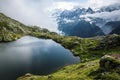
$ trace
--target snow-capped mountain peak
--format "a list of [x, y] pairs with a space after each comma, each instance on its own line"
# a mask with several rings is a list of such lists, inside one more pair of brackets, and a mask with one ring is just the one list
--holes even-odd
[[[57, 15], [56, 19], [58, 23], [58, 29], [68, 35], [73, 35], [82, 37], [80, 36], [84, 35], [86, 37], [90, 37], [98, 35], [109, 34], [116, 28], [120, 25], [120, 23], [116, 23], [114, 24], [114, 22], [119, 21], [120, 21], [120, 5], [118, 4], [114, 5], [111, 5], [100, 8], [99, 10], [95, 11], [91, 8], [90, 7], [86, 8], [74, 8], [71, 10], [66, 10], [62, 11], [59, 13], [57, 13]], [[108, 23], [111, 22], [111, 24], [109, 25], [106, 24]], [[77, 29], [77, 32], [73, 31]], [[116, 25], [118, 26], [115, 27], [113, 26]], [[112, 25], [113, 23], [114, 25]], [[80, 35], [81, 33], [82, 35]], [[85, 32], [86, 31], [88, 32]], [[86, 34], [87, 33], [89, 34]], [[91, 34], [93, 35], [90, 35]]]

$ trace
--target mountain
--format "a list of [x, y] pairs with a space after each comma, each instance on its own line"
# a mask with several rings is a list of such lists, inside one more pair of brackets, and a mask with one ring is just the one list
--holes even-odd
[[116, 27], [110, 34], [120, 34], [120, 25]]
[[110, 34], [120, 34], [120, 21], [112, 21], [107, 23], [106, 22], [106, 26], [109, 30], [109, 27], [111, 29]]
[[[83, 8], [74, 8], [71, 10], [66, 10], [62, 11], [59, 15], [58, 13], [60, 19], [61, 18], [72, 19], [79, 18], [80, 15], [91, 14], [95, 12], [90, 8], [87, 9]], [[58, 11], [58, 10], [57, 9], [57, 11]]]
[[[94, 24], [90, 24], [90, 23], [83, 20], [79, 21], [75, 23], [68, 23], [62, 24], [59, 26], [59, 31], [60, 30], [66, 33], [65, 34], [65, 35], [72, 36], [86, 37], [92, 37], [98, 35], [104, 35], [104, 34], [99, 27]], [[60, 27], [64, 27], [62, 28], [60, 28]]]
[[120, 25], [120, 21], [109, 21], [111, 22], [107, 22], [102, 28], [101, 26], [102, 31], [106, 34], [109, 34], [114, 33], [112, 34], [117, 33], [120, 34], [118, 33], [120, 32], [115, 30], [118, 29]]
[[63, 34], [71, 36], [87, 37], [91, 37], [95, 36], [104, 35], [104, 33], [102, 31], [96, 24], [92, 23], [89, 22], [81, 18], [80, 19], [80, 15], [92, 14], [95, 12], [90, 8], [87, 9], [83, 8], [76, 8], [78, 9], [69, 10], [71, 11], [67, 10], [66, 10], [62, 12], [58, 15], [56, 21], [57, 19], [58, 24], [58, 28]]
[[[74, 8], [70, 10], [66, 10], [62, 11], [58, 10], [61, 12], [55, 12], [58, 14], [54, 17], [56, 17], [56, 20], [58, 24], [58, 29], [63, 33], [61, 34], [72, 36], [87, 37], [91, 37], [95, 36], [104, 35], [112, 34], [112, 31], [115, 33], [119, 33], [114, 31], [113, 30], [117, 28], [116, 26], [118, 26], [120, 21], [119, 15], [118, 17], [117, 15], [120, 13], [118, 13], [120, 9], [120, 5], [118, 4], [115, 5], [111, 5], [103, 7], [97, 10], [93, 10], [93, 9], [89, 7], [90, 8]], [[116, 15], [114, 14], [118, 14]]]

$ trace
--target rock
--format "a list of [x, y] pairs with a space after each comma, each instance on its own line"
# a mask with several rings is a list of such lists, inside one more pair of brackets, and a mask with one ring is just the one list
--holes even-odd
[[100, 61], [100, 69], [104, 70], [108, 70], [106, 71], [110, 70], [115, 69], [119, 67], [120, 69], [120, 60], [115, 58], [116, 57], [113, 57], [109, 55], [106, 55], [102, 57]]
[[104, 50], [113, 48], [119, 46], [120, 46], [120, 36], [115, 34], [113, 35], [109, 35], [103, 38], [100, 42], [95, 48], [95, 50], [99, 50], [104, 49]]
[[29, 77], [33, 75], [29, 73], [28, 73], [24, 75], [26, 76], [24, 77]]
[[120, 61], [120, 54], [112, 54], [111, 56], [115, 58], [115, 59], [119, 59]]
[[48, 75], [48, 79], [52, 78], [53, 76], [52, 75]]
[[102, 59], [103, 59], [111, 57], [110, 55], [106, 55], [101, 58]]

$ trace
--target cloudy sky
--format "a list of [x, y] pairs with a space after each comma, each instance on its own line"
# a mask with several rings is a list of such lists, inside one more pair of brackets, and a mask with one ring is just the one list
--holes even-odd
[[120, 0], [0, 0], [0, 12], [1, 12], [21, 22], [27, 25], [38, 25], [38, 26], [46, 28], [52, 31], [57, 31], [57, 24], [55, 20], [53, 19], [55, 18], [51, 18], [51, 11], [55, 10], [56, 9], [60, 9], [62, 10], [67, 9], [69, 10], [76, 6], [83, 7], [92, 7], [93, 9], [97, 9], [103, 6], [106, 6], [120, 2]]

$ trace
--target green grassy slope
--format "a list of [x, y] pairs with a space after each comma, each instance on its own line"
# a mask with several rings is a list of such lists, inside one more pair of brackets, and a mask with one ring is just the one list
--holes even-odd
[[70, 66], [65, 67], [58, 71], [52, 74], [44, 76], [37, 75], [27, 74], [24, 76], [18, 78], [18, 80], [120, 80], [120, 67], [115, 68], [108, 70], [107, 71], [108, 68], [107, 67], [110, 67], [112, 65], [113, 66], [113, 64], [114, 63], [120, 66], [120, 59], [119, 61], [115, 61], [111, 59], [111, 60], [109, 58], [108, 62], [109, 60], [112, 61], [114, 62], [112, 63], [110, 63], [112, 64], [107, 66], [106, 67], [107, 69], [105, 70], [100, 69], [99, 64], [100, 66], [99, 61], [99, 59], [97, 59], [92, 61], [81, 63], [76, 64], [72, 65], [68, 65]]
[[92, 75], [91, 77], [89, 76], [90, 72], [95, 71], [98, 69], [99, 63], [98, 65], [98, 60], [94, 60], [96, 61], [84, 62], [86, 63], [80, 63], [68, 66], [63, 68], [55, 73], [52, 74], [47, 76], [41, 77], [43, 76], [29, 75], [29, 77], [25, 77], [26, 75], [18, 79], [19, 80], [33, 80], [31, 79], [36, 80], [91, 80]]
[[[89, 75], [91, 74], [99, 69], [99, 61], [101, 57], [107, 54], [120, 54], [120, 35], [110, 35], [101, 37], [85, 38], [81, 38], [73, 36], [61, 36], [54, 32], [50, 32], [46, 29], [44, 29], [34, 26], [27, 26], [19, 22], [8, 17], [1, 13], [0, 14], [0, 42], [7, 42], [16, 40], [23, 36], [28, 35], [40, 38], [48, 39], [52, 39], [58, 43], [59, 43], [66, 48], [72, 51], [74, 55], [79, 56], [81, 59], [81, 63], [76, 64], [74, 65], [70, 65], [62, 69], [57, 72], [50, 75], [44, 76], [38, 76], [30, 75], [24, 76], [17, 80], [91, 80], [98, 76], [97, 74], [104, 74], [103, 72], [99, 73], [96, 73], [96, 75]], [[112, 75], [116, 77], [118, 77], [120, 74], [119, 74], [116, 72], [110, 72], [114, 74], [110, 74], [109, 72], [106, 72], [106, 75], [110, 76]], [[114, 80], [118, 80], [120, 79], [116, 79]], [[100, 79], [102, 80], [102, 78]]]

